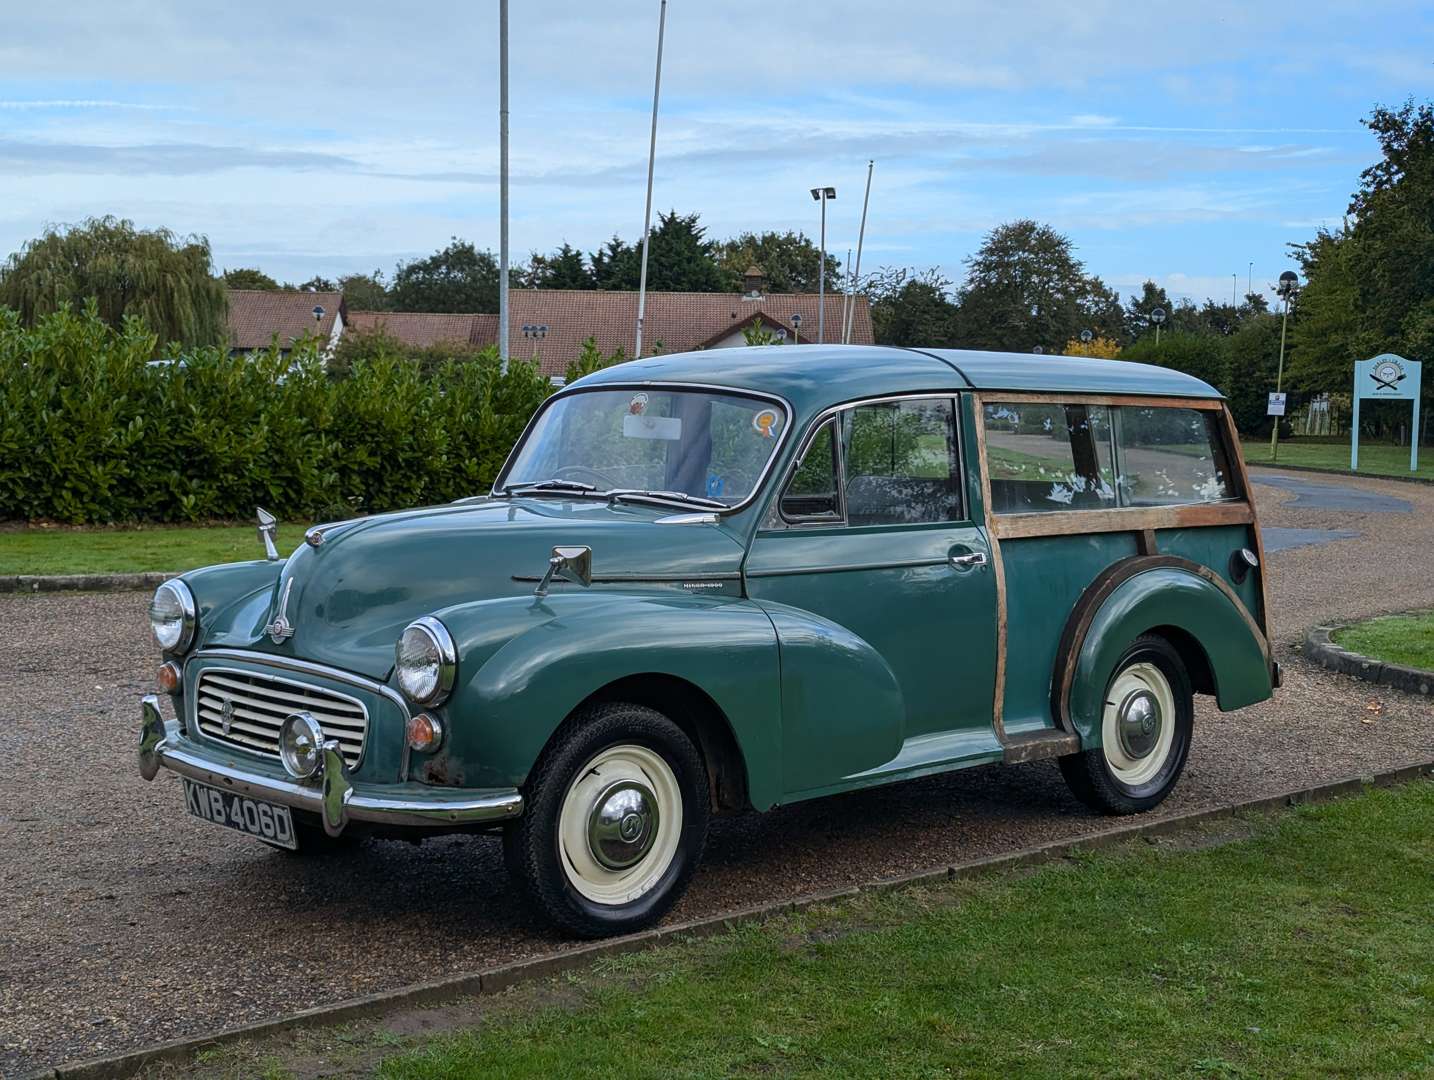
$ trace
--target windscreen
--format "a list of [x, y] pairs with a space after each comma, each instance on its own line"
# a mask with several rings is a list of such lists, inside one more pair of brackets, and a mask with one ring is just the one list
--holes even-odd
[[769, 401], [728, 393], [649, 388], [582, 391], [560, 397], [544, 410], [520, 448], [501, 485], [508, 489], [555, 480], [591, 485], [598, 492], [633, 489], [679, 492], [736, 506], [752, 494], [774, 452], [786, 422], [785, 411]]

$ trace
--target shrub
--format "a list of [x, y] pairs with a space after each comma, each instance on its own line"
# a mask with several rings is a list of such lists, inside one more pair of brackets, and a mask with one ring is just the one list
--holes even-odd
[[285, 356], [276, 349], [239, 358], [214, 347], [189, 350], [150, 364], [156, 342], [136, 319], [116, 330], [103, 323], [92, 305], [79, 314], [65, 308], [25, 329], [13, 311], [0, 310], [0, 519], [49, 519], [75, 523], [249, 518], [258, 504], [286, 517], [326, 516], [446, 501], [489, 487], [522, 427], [552, 389], [531, 363], [514, 362], [502, 373], [494, 350], [424, 366], [389, 353], [354, 361], [347, 378], [331, 379], [312, 343]]

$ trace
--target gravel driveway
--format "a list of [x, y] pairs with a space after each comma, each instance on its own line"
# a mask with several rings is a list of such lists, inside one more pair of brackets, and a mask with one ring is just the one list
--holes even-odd
[[[167, 772], [150, 785], [138, 777], [133, 756], [138, 696], [148, 690], [155, 659], [144, 620], [147, 593], [0, 595], [0, 759], [7, 763], [0, 789], [0, 1077], [288, 1013], [298, 1009], [566, 947], [511, 893], [494, 838], [446, 838], [422, 845], [370, 840], [349, 853], [314, 860], [296, 859], [184, 816], [178, 778]], [[1270, 557], [1277, 649], [1287, 682], [1275, 701], [1228, 716], [1202, 705], [1185, 778], [1165, 808], [1176, 812], [1434, 757], [1434, 716], [1429, 703], [1319, 670], [1301, 660], [1296, 646], [1305, 628], [1317, 622], [1434, 605], [1434, 486], [1309, 477], [1409, 501], [1413, 512], [1287, 508], [1291, 490], [1262, 484], [1256, 488], [1266, 524], [1287, 528], [1353, 531], [1358, 537], [1282, 550]], [[704, 868], [673, 917], [685, 919], [774, 898], [940, 865], [1090, 831], [1103, 823], [1069, 797], [1053, 763], [989, 767], [717, 822]]]

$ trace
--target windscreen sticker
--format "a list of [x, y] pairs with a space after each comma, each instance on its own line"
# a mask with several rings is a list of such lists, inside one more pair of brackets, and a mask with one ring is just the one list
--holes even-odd
[[777, 434], [780, 424], [780, 415], [773, 409], [764, 409], [753, 415], [752, 424], [755, 431], [764, 438], [773, 438]]
[[649, 402], [649, 395], [643, 392], [638, 392], [631, 398], [628, 411], [632, 416], [641, 416], [645, 411]]

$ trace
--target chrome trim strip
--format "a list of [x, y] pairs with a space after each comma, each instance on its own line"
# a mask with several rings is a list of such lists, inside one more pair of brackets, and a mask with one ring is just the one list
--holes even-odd
[[763, 492], [764, 484], [782, 453], [793, 425], [794, 411], [786, 399], [772, 393], [727, 385], [656, 380], [637, 380], [587, 385], [574, 384], [548, 397], [535, 412], [511, 450], [495, 480], [490, 496], [498, 498], [512, 463], [541, 416], [558, 400], [582, 393], [610, 391], [658, 389], [674, 391], [714, 392], [767, 401], [780, 405], [785, 413], [785, 422], [769, 457], [747, 497], [737, 504], [720, 510], [712, 508], [711, 513], [719, 515], [735, 514], [749, 507]]
[[[146, 695], [141, 703], [140, 775], [151, 780], [161, 766], [198, 782], [223, 790], [320, 814], [338, 816], [336, 833], [351, 819], [383, 824], [431, 827], [504, 821], [520, 816], [524, 807], [523, 795], [515, 788], [476, 790], [434, 788], [435, 793], [453, 792], [454, 797], [431, 801], [372, 793], [349, 784], [346, 769], [323, 785], [302, 784], [284, 779], [260, 776], [205, 758], [185, 748], [176, 722], [162, 719], [156, 695]], [[326, 788], [331, 797], [326, 807]]]
[[831, 573], [856, 572], [942, 566], [948, 565], [948, 560], [943, 558], [846, 565], [827, 565], [747, 571], [748, 578], [760, 578]]

